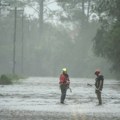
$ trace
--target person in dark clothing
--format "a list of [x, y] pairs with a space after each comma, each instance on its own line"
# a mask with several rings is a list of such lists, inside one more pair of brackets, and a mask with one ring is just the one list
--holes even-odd
[[66, 97], [67, 88], [68, 89], [70, 84], [69, 75], [67, 73], [67, 69], [65, 68], [62, 69], [62, 74], [60, 75], [59, 82], [60, 88], [61, 90], [61, 94], [60, 103], [64, 104], [64, 101]]
[[104, 80], [104, 76], [102, 75], [100, 75], [100, 70], [96, 70], [95, 73], [96, 77], [97, 76], [95, 80], [95, 92], [97, 96], [98, 102], [99, 102], [98, 105], [102, 105], [102, 101], [101, 94], [103, 87]]

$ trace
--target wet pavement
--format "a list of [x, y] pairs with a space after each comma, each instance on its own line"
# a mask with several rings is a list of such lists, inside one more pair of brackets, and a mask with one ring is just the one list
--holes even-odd
[[[102, 106], [97, 106], [97, 101], [94, 88], [94, 79], [89, 79], [85, 78], [81, 79], [77, 78], [71, 78], [71, 85], [72, 93], [68, 88], [66, 100], [64, 105], [59, 103], [60, 99], [60, 91], [58, 83], [58, 78], [48, 78], [32, 77], [27, 79], [23, 80], [19, 83], [12, 85], [0, 85], [0, 120], [60, 120], [110, 120], [114, 119], [115, 120], [120, 120], [120, 85], [119, 81], [113, 80], [105, 80], [104, 84], [104, 88], [102, 92], [103, 104]], [[91, 86], [87, 84], [91, 84], [93, 86]]]

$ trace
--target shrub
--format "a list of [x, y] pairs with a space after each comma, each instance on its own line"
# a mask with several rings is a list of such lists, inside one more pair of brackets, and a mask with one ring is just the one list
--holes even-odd
[[2, 76], [1, 74], [0, 80], [0, 84], [5, 85], [13, 84], [12, 83], [12, 79], [10, 79], [7, 75], [3, 74]]

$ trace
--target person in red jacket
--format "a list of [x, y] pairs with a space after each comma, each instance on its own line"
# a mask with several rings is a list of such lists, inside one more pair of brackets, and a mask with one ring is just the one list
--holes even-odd
[[61, 92], [61, 94], [60, 103], [64, 104], [64, 101], [66, 97], [67, 88], [68, 89], [70, 84], [69, 75], [67, 73], [67, 69], [65, 68], [62, 69], [62, 74], [60, 75], [60, 79], [59, 80], [61, 81], [59, 81]]

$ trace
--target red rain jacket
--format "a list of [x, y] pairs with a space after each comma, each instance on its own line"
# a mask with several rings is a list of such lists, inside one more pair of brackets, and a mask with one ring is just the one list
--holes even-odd
[[60, 79], [59, 84], [65, 84], [69, 85], [70, 83], [70, 82], [68, 74], [62, 74], [61, 73], [60, 77], [59, 81]]

